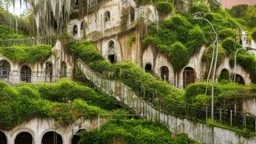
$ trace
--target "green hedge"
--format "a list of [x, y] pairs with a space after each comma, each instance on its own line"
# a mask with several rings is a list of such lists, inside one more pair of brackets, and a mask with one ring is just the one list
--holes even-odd
[[171, 13], [173, 8], [172, 9], [172, 4], [170, 2], [164, 1], [158, 1], [156, 5], [156, 9], [157, 9], [160, 15], [166, 15], [170, 13]]
[[228, 54], [230, 54], [236, 51], [237, 47], [236, 49], [236, 44], [234, 38], [229, 37], [225, 39], [224, 39], [221, 44], [223, 48], [227, 51]]

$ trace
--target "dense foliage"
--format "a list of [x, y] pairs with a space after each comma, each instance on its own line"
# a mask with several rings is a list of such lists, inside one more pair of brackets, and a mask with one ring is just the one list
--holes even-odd
[[41, 45], [31, 46], [19, 45], [15, 45], [17, 46], [4, 47], [0, 47], [0, 53], [4, 56], [11, 60], [11, 61], [18, 62], [24, 62], [33, 63], [37, 61], [42, 60], [50, 56], [51, 55], [51, 51], [52, 47], [51, 45]]
[[[91, 89], [85, 86], [80, 85], [65, 79], [63, 79], [57, 83], [31, 84], [20, 84], [16, 86], [9, 86], [4, 82], [0, 82], [0, 108], [0, 125], [1, 129], [9, 129], [23, 122], [32, 118], [38, 117], [43, 118], [53, 118], [57, 120], [61, 125], [66, 125], [72, 122], [81, 117], [84, 117], [89, 119], [96, 117], [99, 113], [103, 113], [107, 112], [106, 110], [112, 111], [121, 107], [117, 103], [112, 97], [105, 95], [99, 95]], [[72, 103], [68, 102], [71, 101]]]
[[154, 143], [159, 144], [172, 144], [170, 143], [176, 144], [180, 144], [187, 143], [191, 144], [195, 143], [195, 142], [187, 138], [187, 136], [183, 134], [172, 137], [171, 134], [166, 126], [157, 122], [153, 122], [142, 120], [118, 120], [116, 121], [110, 121], [103, 125], [100, 129], [100, 131], [95, 130], [90, 132], [81, 132], [79, 135], [83, 138], [78, 142], [81, 144], [85, 143], [96, 144], [105, 144], [116, 143], [137, 144], [150, 144]]

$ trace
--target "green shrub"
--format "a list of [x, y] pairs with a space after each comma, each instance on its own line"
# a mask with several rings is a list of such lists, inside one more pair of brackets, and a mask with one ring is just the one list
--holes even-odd
[[225, 39], [224, 39], [221, 44], [223, 48], [227, 51], [228, 54], [232, 54], [230, 53], [235, 52], [237, 48], [236, 49], [236, 44], [234, 39], [230, 37], [229, 37]]
[[254, 28], [251, 33], [251, 37], [255, 42], [256, 40], [256, 28]]
[[199, 4], [194, 4], [191, 6], [190, 7], [189, 12], [192, 14], [198, 12], [202, 12], [204, 15], [204, 13], [208, 13], [210, 9], [209, 8], [207, 5], [201, 3]]
[[236, 32], [234, 30], [230, 29], [224, 29], [218, 32], [219, 39], [220, 38], [222, 40], [227, 39], [225, 38], [230, 37], [235, 38], [236, 36]]
[[166, 1], [158, 1], [156, 5], [156, 9], [157, 9], [160, 15], [166, 15], [172, 12], [172, 4]]

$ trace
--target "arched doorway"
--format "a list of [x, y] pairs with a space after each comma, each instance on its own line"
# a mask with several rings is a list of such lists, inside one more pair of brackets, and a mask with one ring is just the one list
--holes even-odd
[[161, 79], [164, 81], [168, 82], [169, 80], [169, 70], [167, 66], [164, 66], [160, 68], [161, 72]]
[[0, 79], [8, 79], [9, 78], [10, 68], [10, 63], [8, 61], [4, 60], [3, 60], [1, 61], [0, 62]]
[[108, 44], [108, 60], [112, 63], [116, 63], [117, 60], [115, 50], [115, 45], [114, 41], [111, 40]]
[[236, 78], [235, 82], [239, 84], [245, 85], [245, 83], [243, 77], [240, 75], [236, 74]]
[[183, 88], [185, 88], [190, 84], [195, 82], [195, 73], [193, 68], [189, 67], [188, 67], [184, 69], [183, 74]]
[[1, 131], [0, 132], [0, 144], [7, 144], [7, 138], [5, 134]]
[[106, 22], [110, 21], [110, 16], [111, 18], [110, 13], [109, 11], [106, 11], [104, 15], [104, 21]]
[[73, 28], [73, 36], [76, 36], [78, 33], [78, 29], [77, 25], [74, 25]]
[[86, 130], [84, 129], [80, 129], [74, 136], [73, 134], [72, 143], [70, 144], [78, 144], [78, 143], [81, 138], [78, 134], [78, 133], [82, 132], [86, 132]]
[[66, 62], [62, 62], [61, 65], [60, 77], [62, 78], [63, 77], [67, 77], [67, 69]]
[[20, 80], [23, 82], [31, 82], [31, 68], [29, 66], [25, 65], [23, 66], [22, 66], [20, 74]]
[[42, 139], [42, 144], [62, 144], [63, 142], [61, 135], [55, 132], [51, 131], [52, 132], [48, 132], [45, 134], [44, 135]]
[[23, 133], [19, 133], [15, 139], [15, 144], [33, 144], [33, 139], [30, 133], [26, 132], [21, 132]]
[[45, 77], [46, 75], [45, 79], [47, 79], [44, 81], [48, 82], [52, 82], [53, 76], [53, 67], [52, 63], [48, 62], [46, 64]]
[[147, 72], [152, 73], [152, 65], [149, 63], [145, 65], [145, 72]]
[[220, 74], [219, 79], [218, 77], [218, 81], [225, 80], [229, 80], [230, 77], [229, 72], [227, 69], [223, 69]]

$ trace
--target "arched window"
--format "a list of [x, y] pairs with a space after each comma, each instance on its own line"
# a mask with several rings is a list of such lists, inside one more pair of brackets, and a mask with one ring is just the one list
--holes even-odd
[[145, 72], [147, 72], [152, 73], [152, 65], [149, 63], [145, 65]]
[[168, 82], [169, 80], [169, 70], [167, 66], [164, 66], [160, 68], [161, 72], [161, 79], [164, 81]]
[[81, 138], [78, 134], [78, 133], [86, 131], [85, 129], [80, 129], [77, 133], [73, 135], [72, 142], [72, 144], [78, 144], [78, 143]]
[[229, 80], [230, 74], [229, 76], [229, 71], [227, 69], [223, 69], [221, 72], [221, 73], [218, 79], [219, 81], [224, 80]]
[[10, 68], [10, 63], [8, 61], [4, 60], [3, 60], [1, 61], [0, 62], [0, 79], [8, 79], [9, 78]]
[[0, 132], [0, 144], [7, 144], [7, 138], [5, 134], [1, 131]]
[[85, 29], [85, 22], [83, 21], [82, 20], [80, 29], [83, 30]]
[[110, 21], [110, 12], [108, 11], [106, 11], [104, 15], [104, 20], [105, 22]]
[[115, 63], [117, 60], [115, 50], [115, 45], [114, 41], [111, 40], [108, 44], [108, 59], [111, 63]]
[[135, 18], [135, 12], [133, 8], [130, 13], [130, 18], [131, 22], [134, 22]]
[[75, 0], [75, 2], [74, 9], [77, 10], [79, 9], [79, 0]]
[[33, 139], [30, 133], [26, 132], [21, 132], [23, 133], [19, 133], [15, 139], [15, 144], [33, 144]]
[[46, 81], [51, 82], [52, 82], [53, 74], [53, 67], [52, 63], [48, 62], [46, 64], [45, 77], [46, 75]]
[[73, 36], [76, 36], [78, 33], [78, 29], [77, 25], [74, 25], [73, 28]]
[[186, 88], [187, 86], [188, 85], [195, 82], [195, 73], [193, 68], [188, 67], [184, 69], [183, 74], [183, 88]]
[[20, 74], [20, 80], [24, 82], [31, 82], [31, 68], [29, 66], [25, 65], [23, 66], [22, 66]]
[[240, 75], [236, 74], [236, 78], [235, 82], [239, 84], [245, 85], [245, 83], [243, 77]]
[[55, 132], [51, 131], [52, 132], [48, 132], [45, 134], [44, 135], [42, 139], [42, 144], [62, 144], [63, 142], [61, 135]]
[[60, 77], [67, 77], [67, 67], [65, 62], [62, 62], [61, 65]]

